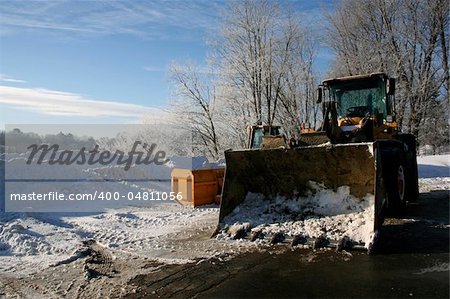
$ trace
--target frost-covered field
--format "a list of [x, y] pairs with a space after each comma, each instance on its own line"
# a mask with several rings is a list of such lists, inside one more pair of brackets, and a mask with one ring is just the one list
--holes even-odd
[[[58, 216], [44, 213], [31, 215], [23, 214], [15, 214], [9, 215], [9, 220], [4, 216], [0, 228], [0, 243], [2, 247], [0, 253], [0, 272], [36, 270], [36, 268], [46, 267], [59, 261], [68, 258], [80, 247], [83, 240], [94, 239], [111, 250], [129, 254], [165, 259], [180, 260], [175, 253], [182, 244], [171, 244], [177, 233], [183, 232], [185, 236], [189, 236], [189, 231], [198, 230], [213, 231], [212, 225], [217, 216], [217, 208], [207, 208], [197, 209], [185, 208], [175, 203], [164, 203], [150, 207], [124, 207], [102, 213], [74, 216]], [[188, 252], [182, 257], [188, 259], [196, 257], [197, 252]], [[204, 253], [198, 252], [201, 257]]]
[[[218, 207], [214, 206], [195, 209], [181, 206], [175, 201], [143, 201], [136, 200], [130, 201], [126, 198], [115, 202], [88, 201], [70, 202], [69, 212], [18, 212], [0, 213], [0, 273], [12, 272], [17, 273], [35, 272], [68, 258], [81, 247], [83, 240], [94, 239], [111, 251], [122, 254], [155, 258], [170, 262], [186, 262], [193, 258], [208, 256], [220, 253], [217, 248], [200, 248], [193, 246], [187, 250], [182, 242], [176, 242], [177, 238], [192, 238], [194, 234], [204, 233], [210, 235], [217, 221]], [[82, 178], [87, 180], [115, 179], [120, 179], [116, 182], [51, 182], [22, 184], [19, 192], [28, 193], [34, 192], [43, 194], [51, 191], [60, 190], [66, 193], [88, 193], [93, 194], [96, 190], [114, 192], [118, 192], [122, 194], [153, 191], [170, 192], [170, 174], [173, 167], [189, 166], [196, 169], [211, 166], [203, 156], [190, 159], [175, 157], [166, 165], [157, 166], [152, 165], [151, 174], [169, 181], [148, 181], [149, 175], [142, 166], [133, 168], [126, 175], [134, 180], [128, 182], [123, 175], [122, 168], [117, 166], [91, 167], [73, 165], [69, 167], [55, 167], [50, 170], [43, 165], [36, 166], [30, 174], [24, 167], [24, 155], [9, 155], [6, 163], [7, 179], [18, 177], [20, 180], [25, 174], [27, 179], [35, 179], [40, 177], [48, 179], [67, 178]]]
[[[215, 239], [208, 238], [217, 223], [219, 208], [215, 206], [194, 209], [181, 206], [173, 202], [137, 206], [132, 204], [109, 209], [103, 212], [69, 214], [59, 213], [39, 213], [35, 214], [19, 213], [0, 213], [0, 273], [21, 273], [36, 272], [69, 257], [79, 248], [82, 241], [88, 239], [95, 239], [111, 251], [114, 255], [121, 254], [158, 259], [167, 262], [180, 263], [201, 257], [206, 258], [226, 253], [242, 251], [258, 246], [258, 244], [241, 240], [231, 240], [219, 237]], [[353, 227], [330, 226], [328, 231], [336, 236], [349, 235], [360, 241], [365, 241], [362, 236], [366, 234], [364, 225], [366, 217], [364, 210], [370, 203], [370, 197], [360, 206], [351, 200], [347, 189], [343, 188], [333, 195], [329, 190], [318, 191], [320, 198], [328, 198], [328, 211], [340, 212], [341, 207], [332, 206], [335, 194], [347, 199], [349, 204], [345, 208], [349, 213], [339, 216], [333, 214], [325, 215], [325, 222], [333, 217], [352, 217]], [[432, 190], [450, 190], [450, 155], [419, 157], [420, 187], [422, 193]], [[304, 230], [313, 237], [317, 237], [317, 226], [325, 224], [306, 219], [292, 227], [287, 224], [283, 224], [277, 227], [292, 235]], [[266, 219], [254, 219], [253, 227], [269, 233], [274, 227], [261, 225]], [[330, 223], [345, 222], [341, 219]], [[277, 216], [282, 217], [282, 210]], [[275, 213], [269, 216], [274, 218]], [[315, 206], [316, 210], [321, 206]]]

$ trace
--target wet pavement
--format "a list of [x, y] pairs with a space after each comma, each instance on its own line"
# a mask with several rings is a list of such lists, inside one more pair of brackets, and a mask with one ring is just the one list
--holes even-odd
[[245, 269], [217, 286], [200, 295], [199, 298], [240, 298], [244, 297], [263, 298], [392, 298], [449, 298], [449, 291], [448, 254], [409, 254], [381, 256], [369, 256], [364, 253], [353, 253], [353, 257], [347, 261], [336, 253], [318, 254], [314, 256], [310, 255], [308, 261], [298, 255], [300, 254], [308, 256], [308, 253], [297, 251], [275, 256], [261, 255], [261, 263], [249, 269]]

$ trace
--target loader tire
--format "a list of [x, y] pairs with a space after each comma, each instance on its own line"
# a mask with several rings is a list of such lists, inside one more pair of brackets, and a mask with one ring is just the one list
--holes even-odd
[[419, 194], [418, 189], [418, 181], [417, 176], [413, 175], [415, 174], [407, 173], [406, 186], [406, 200], [409, 202], [416, 202]]
[[418, 181], [418, 173], [416, 153], [416, 138], [411, 134], [402, 134], [398, 136], [400, 141], [404, 143], [406, 149], [404, 153], [404, 159], [403, 159], [405, 171], [406, 179], [406, 202], [415, 202], [417, 199], [419, 194]]
[[406, 163], [409, 167], [405, 169], [406, 171], [406, 201], [411, 202], [416, 202], [419, 194], [418, 181], [417, 164], [415, 155], [415, 151], [414, 153], [406, 153]]
[[399, 162], [394, 165], [393, 172], [390, 176], [388, 184], [388, 191], [387, 189], [388, 197], [388, 204], [391, 211], [395, 212], [399, 212], [403, 211], [406, 205], [407, 188], [407, 184], [406, 177], [407, 177], [405, 168], [404, 163]]

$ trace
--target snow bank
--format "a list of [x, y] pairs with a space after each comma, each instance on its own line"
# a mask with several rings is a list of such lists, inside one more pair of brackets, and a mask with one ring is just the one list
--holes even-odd
[[450, 155], [438, 155], [434, 156], [425, 156], [417, 158], [419, 175], [420, 178], [435, 178], [450, 177]]
[[437, 155], [433, 156], [423, 156], [417, 158], [418, 165], [419, 179], [419, 189], [421, 193], [425, 192], [429, 192], [435, 190], [450, 190], [450, 155]]
[[349, 186], [342, 186], [335, 192], [317, 183], [310, 182], [313, 192], [306, 196], [295, 199], [287, 199], [280, 197], [270, 200], [264, 199], [262, 195], [254, 194], [248, 194], [243, 203], [224, 219], [226, 228], [218, 235], [218, 239], [229, 239], [233, 237], [226, 232], [228, 228], [243, 225], [251, 228], [252, 233], [257, 231], [270, 238], [263, 238], [260, 242], [266, 242], [277, 233], [282, 233], [287, 236], [292, 237], [300, 235], [306, 238], [313, 238], [324, 237], [333, 241], [338, 241], [346, 237], [350, 238], [354, 243], [369, 245], [373, 237], [374, 231], [374, 195], [368, 194], [362, 199], [356, 198], [350, 194]]

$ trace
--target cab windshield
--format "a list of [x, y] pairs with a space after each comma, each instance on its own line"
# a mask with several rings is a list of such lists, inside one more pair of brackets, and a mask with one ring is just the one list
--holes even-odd
[[331, 99], [337, 103], [337, 112], [339, 118], [350, 117], [363, 117], [370, 116], [375, 114], [385, 119], [386, 115], [386, 97], [384, 91], [384, 83], [381, 81], [371, 79], [373, 80], [361, 80], [349, 82], [344, 82], [338, 83], [332, 86], [330, 92]]

